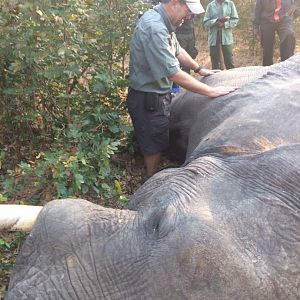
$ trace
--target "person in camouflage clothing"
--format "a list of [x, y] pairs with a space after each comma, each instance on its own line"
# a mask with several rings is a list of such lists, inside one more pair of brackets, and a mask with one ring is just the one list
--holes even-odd
[[[198, 54], [198, 50], [195, 44], [196, 42], [195, 38], [194, 23], [194, 18], [189, 19], [185, 21], [181, 26], [177, 28], [176, 32], [176, 36], [179, 43], [182, 48], [185, 49], [188, 54], [194, 59], [196, 58]], [[190, 73], [190, 69], [187, 68], [182, 66], [182, 70], [188, 73]]]

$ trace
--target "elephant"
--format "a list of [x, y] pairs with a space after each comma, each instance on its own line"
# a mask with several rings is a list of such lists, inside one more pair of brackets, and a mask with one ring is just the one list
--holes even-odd
[[[207, 97], [201, 97], [197, 94], [192, 92], [185, 92], [184, 94], [180, 94], [180, 97], [176, 97], [171, 103], [170, 126], [170, 146], [166, 154], [172, 160], [182, 163], [185, 161], [186, 156], [189, 156], [191, 152], [195, 147], [199, 141], [199, 136], [189, 140], [189, 134], [193, 124], [195, 124], [197, 116], [199, 115], [199, 111], [202, 111], [207, 105]], [[214, 74], [214, 76], [203, 77], [201, 81], [206, 84], [213, 86], [221, 85], [228, 86], [237, 86], [241, 87], [253, 81], [258, 79], [264, 75], [269, 71], [269, 67], [255, 66], [249, 67], [242, 67], [235, 69], [231, 69], [227, 71]], [[206, 123], [209, 125], [212, 120], [205, 118]], [[204, 131], [202, 127], [201, 131], [202, 135]]]
[[[175, 129], [174, 145], [183, 145], [180, 150], [185, 162], [179, 167], [162, 170], [145, 182], [132, 197], [127, 209], [122, 210], [102, 207], [81, 199], [52, 200], [41, 209], [17, 260], [10, 281], [6, 299], [133, 299], [211, 299], [299, 299], [300, 291], [300, 101], [299, 93], [300, 81], [300, 55], [297, 54], [286, 61], [266, 68], [246, 69], [241, 71], [253, 73], [234, 93], [213, 99], [187, 92], [175, 99], [171, 109], [171, 128]], [[225, 84], [230, 76], [239, 76], [241, 70], [235, 69], [210, 76], [211, 84]], [[178, 133], [178, 126], [184, 126], [184, 131]], [[190, 122], [183, 123], [190, 116]]]

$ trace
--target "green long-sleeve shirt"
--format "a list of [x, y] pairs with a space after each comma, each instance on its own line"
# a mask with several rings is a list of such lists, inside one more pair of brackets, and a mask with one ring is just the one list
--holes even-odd
[[[217, 40], [218, 30], [220, 29], [221, 33], [221, 37], [222, 45], [228, 45], [233, 44], [233, 39], [232, 28], [236, 27], [239, 17], [235, 6], [233, 2], [229, 0], [224, 0], [224, 2], [220, 3], [216, 0], [214, 0], [208, 4], [203, 21], [205, 26], [208, 27], [208, 42], [209, 46], [216, 46]], [[219, 27], [217, 23], [218, 18], [225, 17], [230, 17], [230, 19], [223, 24], [225, 26]]]

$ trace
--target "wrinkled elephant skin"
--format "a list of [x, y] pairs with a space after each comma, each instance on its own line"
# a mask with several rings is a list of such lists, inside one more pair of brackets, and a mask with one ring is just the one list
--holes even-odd
[[[194, 299], [240, 299], [299, 299], [300, 289], [300, 55], [296, 55], [287, 61], [262, 71], [261, 75], [251, 78], [232, 94], [215, 99], [211, 99], [190, 93], [183, 94], [183, 106], [174, 101], [172, 128], [184, 126], [185, 130], [178, 133], [174, 143], [182, 146], [180, 155], [186, 157], [183, 167], [169, 169], [159, 172], [144, 184], [134, 195], [129, 205], [129, 210], [119, 210], [104, 208], [82, 200], [55, 200], [45, 206], [24, 245], [11, 278], [7, 299]], [[224, 85], [226, 81], [221, 73], [216, 78]], [[233, 77], [238, 75], [239, 69], [232, 71]], [[187, 120], [190, 111], [191, 120]]]

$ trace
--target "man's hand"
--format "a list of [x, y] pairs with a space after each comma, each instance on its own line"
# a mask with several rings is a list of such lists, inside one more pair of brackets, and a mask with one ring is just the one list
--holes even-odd
[[210, 90], [207, 95], [209, 97], [213, 98], [228, 94], [232, 92], [233, 92], [239, 88], [237, 87], [230, 87], [218, 86], [220, 87], [215, 87]]
[[206, 76], [212, 75], [221, 71], [222, 70], [214, 70], [206, 69], [202, 68], [199, 72], [198, 74], [205, 77]]
[[224, 16], [226, 17], [222, 17], [218, 19], [219, 22], [224, 23], [230, 19], [230, 17], [228, 16]]
[[225, 17], [218, 18], [217, 21], [218, 26], [221, 27], [225, 25], [223, 24], [231, 18], [229, 16], [225, 16]]

